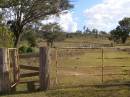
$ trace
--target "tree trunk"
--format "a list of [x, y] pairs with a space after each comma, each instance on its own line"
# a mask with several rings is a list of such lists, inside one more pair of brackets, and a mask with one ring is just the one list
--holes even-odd
[[21, 38], [23, 32], [22, 28], [23, 30], [23, 26], [19, 27], [19, 29], [17, 30], [18, 31], [14, 33], [15, 38], [14, 43], [14, 47], [17, 48], [18, 48]]
[[53, 41], [50, 42], [50, 47], [53, 47]]
[[19, 34], [15, 35], [14, 46], [16, 48], [18, 48], [19, 44], [21, 38], [22, 32]]
[[20, 38], [19, 35], [15, 37], [14, 43], [14, 47], [17, 48], [19, 43]]

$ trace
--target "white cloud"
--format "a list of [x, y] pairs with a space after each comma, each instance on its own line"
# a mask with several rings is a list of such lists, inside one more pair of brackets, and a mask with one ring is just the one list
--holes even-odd
[[65, 14], [62, 14], [58, 17], [51, 16], [53, 17], [51, 17], [47, 20], [43, 21], [44, 24], [50, 23], [54, 23], [55, 22], [59, 24], [63, 29], [64, 31], [69, 32], [73, 32], [77, 31], [77, 22], [75, 22], [75, 18], [74, 18], [72, 13], [70, 12], [69, 12]]
[[75, 21], [75, 17], [74, 19], [72, 13], [66, 13], [68, 14], [61, 15], [60, 18], [59, 23], [64, 30], [70, 32], [75, 32], [77, 29], [77, 23]]
[[102, 3], [96, 5], [90, 8], [85, 10], [85, 15], [87, 19], [86, 23], [86, 27], [87, 26], [90, 28], [97, 28], [98, 30], [102, 30], [109, 31], [113, 29], [118, 25], [118, 21], [125, 17], [130, 17], [130, 0], [103, 0]]

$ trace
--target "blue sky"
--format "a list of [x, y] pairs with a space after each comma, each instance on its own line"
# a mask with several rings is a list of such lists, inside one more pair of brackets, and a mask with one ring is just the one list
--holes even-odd
[[[69, 31], [82, 30], [84, 25], [89, 28], [92, 29], [98, 29], [100, 31], [104, 31], [108, 32], [112, 30], [113, 29], [115, 29], [118, 24], [118, 20], [119, 21], [125, 17], [130, 17], [130, 8], [129, 3], [130, 5], [130, 0], [73, 0], [73, 3], [75, 7], [71, 11], [68, 18], [68, 23], [65, 24], [69, 24], [68, 27], [69, 26], [67, 30], [65, 31]], [[64, 27], [64, 24], [61, 25]], [[66, 20], [65, 22], [67, 22]], [[67, 29], [67, 25], [66, 26]]]
[[83, 27], [85, 24], [86, 16], [85, 18], [84, 11], [88, 8], [90, 8], [95, 5], [101, 3], [102, 0], [77, 0], [73, 1], [74, 6], [74, 10], [73, 8], [72, 11], [74, 16], [73, 17], [77, 18], [76, 21], [78, 25], [78, 29], [81, 30], [83, 29]]
[[90, 29], [98, 29], [100, 31], [104, 31], [109, 32], [114, 29], [115, 29], [118, 24], [118, 22], [124, 18], [125, 17], [130, 17], [130, 0], [71, 0], [75, 7], [66, 14], [61, 14], [60, 17], [52, 18], [47, 22], [55, 22], [59, 23], [61, 27], [62, 27], [64, 31], [69, 32], [74, 32], [78, 30], [82, 30], [84, 25]]

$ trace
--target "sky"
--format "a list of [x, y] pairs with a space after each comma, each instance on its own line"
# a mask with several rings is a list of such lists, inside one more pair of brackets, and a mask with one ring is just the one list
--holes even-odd
[[74, 17], [77, 24], [77, 29], [82, 30], [83, 30], [83, 28], [86, 24], [87, 19], [85, 14], [85, 10], [90, 8], [94, 5], [99, 3], [103, 0], [76, 0], [72, 3], [74, 4], [74, 9], [72, 9], [73, 17], [73, 19]]
[[125, 17], [130, 17], [130, 0], [71, 0], [74, 7], [73, 9], [69, 10], [67, 14], [64, 14], [60, 15], [60, 18], [54, 18], [54, 17], [47, 21], [50, 22], [58, 22], [63, 29], [65, 31], [70, 32], [74, 32], [78, 30], [83, 30], [84, 25], [85, 26], [91, 29], [98, 29], [100, 31], [104, 31], [108, 32], [115, 28], [118, 24], [118, 21], [124, 18]]

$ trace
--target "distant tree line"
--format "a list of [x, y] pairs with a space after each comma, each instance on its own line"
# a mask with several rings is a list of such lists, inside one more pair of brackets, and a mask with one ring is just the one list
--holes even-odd
[[91, 30], [88, 28], [84, 28], [84, 30], [82, 31], [79, 30], [73, 33], [67, 33], [66, 36], [67, 38], [80, 37], [85, 37], [88, 38], [86, 37], [100, 38], [108, 38], [109, 34], [107, 32], [103, 31], [98, 31], [97, 29], [93, 29]]

